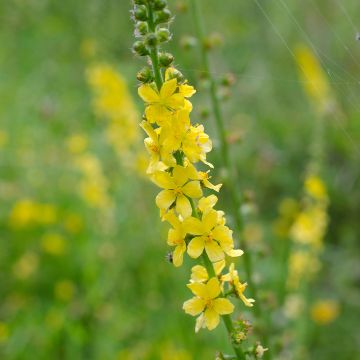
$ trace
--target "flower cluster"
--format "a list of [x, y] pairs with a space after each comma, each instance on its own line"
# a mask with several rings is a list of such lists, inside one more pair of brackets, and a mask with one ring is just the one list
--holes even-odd
[[302, 210], [298, 213], [293, 224], [290, 229], [290, 236], [295, 246], [294, 250], [290, 256], [289, 263], [289, 271], [288, 284], [291, 289], [296, 289], [302, 279], [308, 279], [316, 273], [320, 267], [320, 263], [318, 258], [323, 246], [323, 240], [327, 229], [328, 219], [327, 211], [328, 205], [328, 199], [326, 187], [320, 177], [313, 175], [309, 175], [305, 181], [305, 193]]
[[108, 142], [113, 148], [125, 167], [135, 170], [139, 170], [143, 174], [144, 170], [142, 164], [145, 153], [138, 150], [141, 144], [140, 133], [138, 126], [138, 119], [139, 115], [137, 111], [126, 82], [119, 72], [110, 65], [105, 63], [96, 63], [88, 67], [86, 74], [87, 81], [91, 88], [93, 93], [93, 107], [96, 115], [107, 120], [107, 126], [105, 132], [106, 138]]
[[[174, 266], [178, 267], [182, 265], [185, 253], [192, 259], [202, 259], [207, 267], [196, 265], [192, 268], [191, 280], [188, 286], [195, 296], [183, 304], [184, 312], [197, 317], [195, 330], [205, 327], [212, 331], [219, 324], [220, 316], [232, 313], [235, 307], [226, 296], [233, 295], [243, 300], [246, 306], [252, 306], [254, 299], [247, 299], [244, 294], [247, 283], [241, 283], [237, 272], [231, 263], [228, 274], [222, 275], [226, 259], [241, 256], [243, 251], [235, 248], [231, 229], [227, 226], [224, 212], [214, 208], [219, 199], [213, 194], [205, 196], [205, 191], [219, 192], [221, 184], [213, 185], [209, 172], [213, 165], [207, 161], [207, 154], [212, 150], [212, 143], [202, 124], [193, 124], [190, 119], [192, 108], [190, 98], [197, 92], [187, 81], [178, 69], [172, 66], [173, 56], [168, 53], [159, 52], [158, 45], [171, 39], [170, 32], [166, 26], [171, 18], [171, 14], [167, 7], [167, 2], [160, 0], [136, 0], [133, 13], [136, 25], [135, 35], [141, 39], [135, 42], [133, 49], [137, 55], [150, 57], [153, 68], [147, 67], [140, 71], [137, 77], [141, 83], [137, 92], [146, 105], [141, 126], [147, 135], [144, 143], [150, 157], [146, 175], [161, 189], [156, 198], [156, 204], [160, 211], [160, 218], [170, 224], [167, 242], [173, 249], [171, 256]], [[196, 166], [202, 166], [204, 171], [199, 171]]]

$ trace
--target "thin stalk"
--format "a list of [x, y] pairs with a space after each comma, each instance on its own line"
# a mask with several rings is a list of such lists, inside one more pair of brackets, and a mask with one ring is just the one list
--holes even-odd
[[[217, 94], [217, 87], [216, 82], [212, 75], [210, 60], [207, 49], [205, 47], [205, 32], [200, 9], [198, 4], [198, 0], [190, 0], [197, 37], [200, 43], [202, 66], [208, 77], [210, 85], [209, 92], [217, 130], [220, 139], [221, 153], [223, 162], [228, 172], [228, 187], [233, 203], [235, 223], [238, 234], [240, 235], [243, 229], [244, 222], [240, 210], [242, 200], [237, 189], [237, 180], [234, 172], [229, 150], [224, 123], [219, 100]], [[244, 256], [243, 254], [245, 272], [247, 277], [247, 281], [255, 298], [257, 298], [257, 289], [252, 277], [253, 272], [251, 256], [247, 249], [246, 241], [242, 241], [240, 244], [244, 251]], [[254, 307], [254, 312], [257, 318], [262, 318], [262, 309], [258, 302]], [[268, 346], [268, 340], [265, 333], [262, 337], [263, 345]], [[265, 358], [270, 359], [270, 351], [265, 353]]]
[[[155, 80], [156, 85], [159, 91], [160, 91], [163, 81], [160, 69], [158, 55], [158, 49], [157, 45], [153, 47], [152, 47], [150, 51], [150, 57], [154, 74]], [[154, 20], [154, 16], [152, 6], [148, 5], [148, 20], [149, 30], [154, 33], [156, 29], [156, 25]]]

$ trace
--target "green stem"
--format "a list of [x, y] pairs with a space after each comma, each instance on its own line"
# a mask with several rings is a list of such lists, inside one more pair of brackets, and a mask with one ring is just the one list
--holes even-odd
[[[194, 21], [196, 34], [201, 46], [201, 55], [202, 65], [205, 72], [209, 79], [210, 85], [210, 97], [214, 115], [217, 131], [219, 135], [220, 141], [222, 158], [225, 166], [228, 172], [228, 187], [231, 194], [231, 198], [233, 203], [235, 223], [239, 236], [243, 229], [244, 222], [240, 210], [242, 201], [237, 186], [238, 182], [234, 173], [229, 150], [223, 118], [219, 101], [217, 94], [217, 85], [215, 80], [212, 75], [210, 61], [208, 52], [205, 46], [205, 32], [198, 0], [190, 0]], [[244, 251], [244, 256], [243, 254], [245, 272], [246, 274], [248, 283], [254, 297], [257, 298], [257, 289], [252, 276], [253, 275], [251, 254], [247, 251], [247, 244], [242, 240], [240, 244]], [[262, 319], [262, 310], [260, 305], [258, 302], [254, 307], [254, 312], [258, 319]], [[263, 345], [268, 346], [267, 334], [263, 334], [262, 339]], [[270, 352], [268, 351], [265, 356], [268, 360], [270, 357]]]
[[[159, 47], [155, 46], [151, 48], [150, 53], [150, 57], [154, 74], [155, 78], [155, 82], [159, 91], [160, 91], [163, 81], [160, 69], [158, 55], [158, 48]], [[148, 20], [149, 30], [154, 33], [155, 33], [156, 29], [156, 25], [154, 21], [154, 17], [153, 10], [151, 4], [149, 4], [148, 7]]]

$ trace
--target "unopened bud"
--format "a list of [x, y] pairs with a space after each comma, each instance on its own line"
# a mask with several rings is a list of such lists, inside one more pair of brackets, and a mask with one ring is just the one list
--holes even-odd
[[136, 25], [136, 33], [140, 34], [141, 35], [145, 35], [148, 33], [149, 27], [148, 29], [148, 25], [147, 23], [143, 21], [139, 21]]
[[158, 40], [156, 35], [153, 33], [149, 33], [146, 37], [145, 41], [148, 46], [150, 47], [154, 47], [158, 44]]
[[224, 75], [221, 80], [221, 84], [224, 86], [228, 86], [226, 87], [233, 86], [235, 83], [235, 75], [231, 73], [228, 73]]
[[178, 70], [174, 68], [173, 68], [171, 72], [169, 73], [170, 75], [169, 74], [170, 79], [176, 78], [178, 83], [180, 84], [184, 83], [185, 79], [184, 75]]
[[136, 41], [133, 45], [133, 51], [140, 56], [145, 56], [149, 54], [149, 52], [146, 47], [143, 41]]
[[156, 12], [156, 24], [164, 23], [168, 22], [171, 18], [171, 12], [167, 9], [166, 8], [164, 9]]
[[166, 67], [170, 66], [171, 64], [174, 60], [174, 56], [172, 54], [168, 53], [160, 53], [159, 56], [159, 61], [161, 66]]
[[170, 31], [166, 28], [161, 28], [157, 30], [156, 34], [157, 38], [160, 43], [165, 42], [171, 39], [171, 35]]
[[167, 1], [165, 0], [154, 0], [153, 5], [154, 9], [156, 10], [160, 10], [164, 9], [167, 5]]
[[141, 5], [139, 6], [137, 6], [134, 10], [134, 18], [137, 20], [142, 21], [146, 21], [147, 19], [147, 11], [145, 6]]
[[145, 5], [147, 1], [148, 0], [134, 0], [134, 3], [137, 5]]
[[142, 82], [144, 83], [148, 83], [153, 81], [154, 77], [153, 76], [152, 70], [148, 67], [145, 67], [137, 73], [137, 79]]

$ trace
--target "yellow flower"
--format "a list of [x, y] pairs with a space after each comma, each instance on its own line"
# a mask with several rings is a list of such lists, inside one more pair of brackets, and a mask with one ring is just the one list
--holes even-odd
[[321, 300], [314, 303], [311, 308], [311, 317], [315, 323], [319, 324], [320, 325], [326, 325], [334, 321], [338, 316], [340, 311], [338, 302], [337, 302], [333, 300]]
[[199, 171], [198, 174], [201, 182], [204, 187], [208, 188], [217, 192], [219, 192], [222, 185], [222, 184], [215, 185], [210, 182], [209, 179], [212, 177], [209, 175], [209, 171], [205, 172]]
[[176, 93], [177, 87], [178, 87], [176, 79], [172, 79], [164, 82], [159, 92], [152, 87], [151, 85], [147, 84], [141, 85], [138, 89], [138, 93], [141, 98], [148, 104], [145, 111], [146, 118], [152, 123], [156, 122], [159, 126], [163, 125], [165, 121], [169, 119], [175, 110], [181, 109], [184, 105], [184, 97], [180, 93]]
[[209, 280], [206, 284], [196, 282], [187, 285], [195, 296], [183, 304], [183, 308], [186, 313], [195, 316], [202, 314], [197, 318], [195, 330], [197, 333], [202, 327], [206, 327], [210, 330], [212, 330], [218, 326], [220, 319], [220, 315], [229, 314], [233, 312], [234, 308], [233, 304], [228, 299], [222, 298], [218, 298], [221, 292], [220, 285], [218, 279], [214, 277]]
[[[206, 282], [209, 278], [209, 276], [206, 268], [200, 265], [196, 265], [192, 267], [191, 272], [191, 277], [190, 282]], [[225, 260], [223, 260], [213, 263], [214, 270], [216, 275], [219, 276], [224, 268], [225, 266]]]
[[244, 294], [245, 289], [246, 291], [247, 283], [241, 283], [239, 279], [238, 273], [235, 269], [234, 263], [230, 263], [232, 264], [229, 267], [229, 273], [222, 276], [221, 280], [227, 282], [228, 282], [233, 285], [236, 294], [243, 302], [246, 306], [251, 307], [252, 307], [255, 300], [251, 298], [247, 299]]
[[172, 229], [169, 229], [168, 235], [168, 239], [167, 243], [171, 246], [175, 246], [173, 253], [173, 262], [174, 266], [178, 267], [182, 265], [183, 261], [183, 255], [186, 250], [186, 244], [185, 240], [186, 232], [183, 227], [183, 222], [179, 220], [179, 218], [175, 215], [173, 211], [171, 211], [164, 215], [164, 220], [168, 221], [173, 227]]
[[158, 166], [159, 162], [163, 162], [169, 166], [173, 166], [176, 164], [175, 160], [170, 151], [166, 150], [163, 145], [163, 140], [164, 136], [161, 128], [154, 129], [149, 122], [143, 121], [140, 125], [149, 137], [145, 138], [144, 141], [145, 146], [150, 156], [150, 161], [149, 165], [147, 169], [147, 173], [149, 174], [153, 173]]
[[308, 177], [307, 177], [305, 181], [305, 188], [308, 194], [312, 196], [314, 198], [320, 200], [327, 200], [327, 194], [326, 187], [322, 179], [317, 176], [312, 175]]
[[41, 244], [44, 251], [49, 254], [57, 256], [62, 255], [65, 253], [66, 249], [66, 242], [64, 238], [60, 235], [56, 233], [49, 233], [43, 236]]
[[73, 154], [78, 154], [84, 152], [86, 149], [88, 145], [88, 139], [84, 135], [78, 134], [74, 134], [76, 135], [73, 135], [67, 139], [67, 145], [68, 151], [72, 153]]
[[196, 235], [190, 242], [188, 245], [187, 251], [189, 255], [194, 258], [198, 258], [203, 252], [205, 250], [210, 260], [214, 262], [224, 259], [224, 252], [230, 256], [235, 257], [243, 254], [243, 250], [234, 250], [234, 245], [232, 237], [232, 232], [228, 227], [218, 223], [218, 212], [212, 209], [203, 214], [201, 220], [193, 217], [188, 218], [184, 226], [188, 234]]
[[193, 167], [184, 167], [176, 165], [173, 170], [172, 176], [167, 172], [163, 172], [159, 171], [155, 172], [152, 178], [155, 184], [164, 189], [165, 189], [158, 194], [156, 198], [156, 205], [162, 210], [167, 210], [172, 204], [176, 203], [176, 211], [185, 218], [189, 217], [192, 212], [191, 204], [188, 198], [198, 198], [202, 196], [202, 192], [199, 180], [190, 180], [198, 177]]

